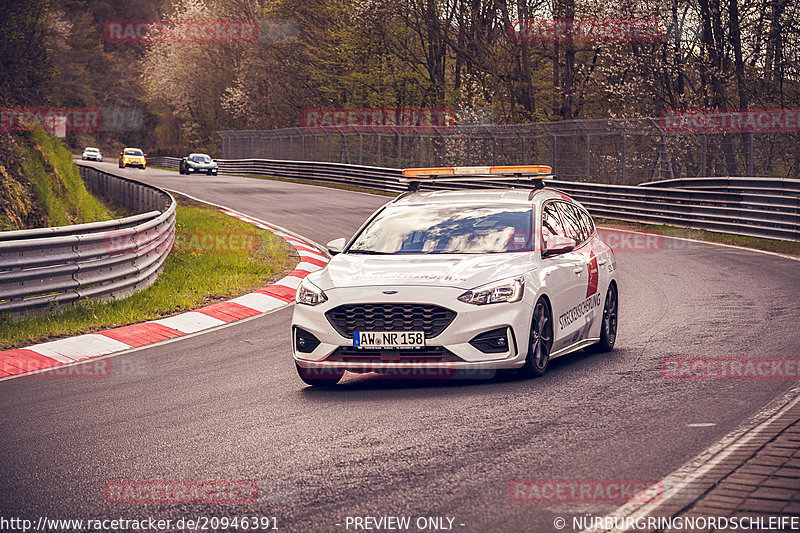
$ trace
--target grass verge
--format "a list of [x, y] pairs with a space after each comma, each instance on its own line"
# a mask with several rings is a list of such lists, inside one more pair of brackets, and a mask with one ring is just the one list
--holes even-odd
[[59, 338], [161, 318], [240, 295], [269, 284], [294, 268], [298, 260], [287, 243], [271, 233], [224, 214], [213, 208], [176, 195], [179, 202], [176, 221], [176, 244], [164, 264], [162, 273], [153, 285], [126, 298], [108, 301], [84, 301], [63, 309], [52, 309], [48, 313], [15, 318], [6, 314], [0, 315], [0, 349], [8, 349]]
[[41, 129], [35, 129], [26, 135], [27, 139], [21, 146], [22, 167], [30, 183], [31, 189], [45, 219], [41, 223], [41, 227], [60, 226], [114, 219], [117, 214], [115, 209], [105, 204], [88, 192], [76, 166], [73, 162], [73, 155], [54, 137], [49, 135]]
[[707, 242], [724, 244], [767, 251], [800, 257], [800, 242], [775, 240], [731, 234], [689, 229], [663, 225], [649, 225], [633, 223], [611, 219], [598, 218], [594, 219], [598, 226], [649, 233], [656, 233], [664, 236], [684, 238]]

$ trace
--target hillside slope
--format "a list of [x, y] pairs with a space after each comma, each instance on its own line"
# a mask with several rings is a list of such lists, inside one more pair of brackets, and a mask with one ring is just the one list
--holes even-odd
[[72, 160], [73, 156], [58, 140], [38, 129], [20, 134], [0, 133], [0, 231], [67, 225], [105, 220], [114, 218], [114, 211], [89, 193]]

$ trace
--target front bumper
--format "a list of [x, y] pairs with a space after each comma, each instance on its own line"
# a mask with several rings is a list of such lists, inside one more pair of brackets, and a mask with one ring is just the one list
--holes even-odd
[[124, 167], [131, 166], [143, 168], [145, 168], [146, 164], [145, 161], [141, 160], [137, 160], [123, 159], [123, 165]]
[[[295, 304], [292, 322], [292, 347], [295, 361], [304, 368], [336, 369], [360, 372], [405, 369], [441, 369], [456, 370], [479, 369], [513, 369], [523, 365], [527, 354], [528, 339], [533, 307], [532, 296], [526, 293], [520, 302], [473, 305], [458, 301], [457, 297], [464, 293], [463, 289], [444, 287], [360, 287], [324, 291], [329, 300], [317, 306]], [[438, 335], [432, 338], [426, 338], [426, 349], [380, 350], [353, 348], [353, 339], [345, 337], [336, 330], [325, 315], [327, 311], [345, 304], [377, 304], [421, 304], [442, 306], [457, 313], [452, 322]], [[469, 343], [475, 336], [504, 327], [507, 333], [507, 350], [497, 353], [487, 353]], [[319, 343], [310, 353], [299, 352], [296, 341], [297, 327], [315, 336]], [[396, 290], [397, 294], [386, 296], [381, 293], [386, 289]], [[442, 358], [431, 357], [432, 352], [443, 353]]]
[[187, 172], [202, 172], [209, 173], [207, 172], [215, 173], [218, 171], [218, 167], [194, 167], [188, 164], [186, 168]]

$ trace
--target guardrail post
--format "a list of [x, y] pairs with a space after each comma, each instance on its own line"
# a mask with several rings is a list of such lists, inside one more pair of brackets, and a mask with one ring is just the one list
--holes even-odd
[[398, 146], [398, 150], [397, 155], [398, 161], [397, 168], [403, 168], [402, 159], [402, 137], [399, 131], [397, 133]]
[[707, 136], [705, 133], [702, 135], [701, 158], [701, 169], [700, 176], [707, 176]]
[[627, 134], [623, 132], [622, 139], [622, 144], [621, 167], [621, 172], [622, 184], [625, 185], [627, 184], [626, 173], [626, 168], [627, 146]]

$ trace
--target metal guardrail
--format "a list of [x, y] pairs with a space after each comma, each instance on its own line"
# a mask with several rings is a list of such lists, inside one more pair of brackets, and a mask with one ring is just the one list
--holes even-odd
[[728, 192], [740, 192], [746, 194], [762, 193], [800, 196], [800, 179], [764, 177], [695, 177], [693, 178], [682, 178], [649, 182], [640, 184], [641, 186], [654, 187], [673, 187], [708, 190]]
[[7, 232], [0, 232], [0, 312], [18, 312], [74, 302], [81, 299], [121, 297], [146, 287], [154, 282], [174, 242], [176, 202], [170, 194], [160, 189], [79, 164], [79, 169], [88, 189], [94, 194], [131, 211], [145, 211], [140, 214], [115, 220], [61, 227]]
[[[764, 184], [776, 182], [774, 178], [738, 178], [743, 180], [741, 187], [728, 190], [711, 190], [662, 186], [657, 181], [645, 187], [548, 180], [548, 186], [562, 190], [580, 202], [595, 216], [637, 223], [658, 224], [773, 239], [800, 241], [800, 194], [778, 194], [769, 192], [769, 186], [759, 187], [754, 186], [762, 179]], [[255, 174], [358, 186], [374, 190], [399, 192], [406, 189], [398, 180], [402, 172], [398, 169], [318, 162], [247, 159], [243, 160], [217, 160], [220, 172], [243, 174]], [[456, 185], [465, 188], [478, 188], [511, 186], [524, 187], [518, 183], [493, 183], [464, 182]], [[170, 168], [177, 168], [179, 158], [153, 157], [149, 163]], [[427, 185], [422, 188], [436, 189], [453, 188], [456, 184]], [[798, 180], [778, 180], [789, 188]]]

